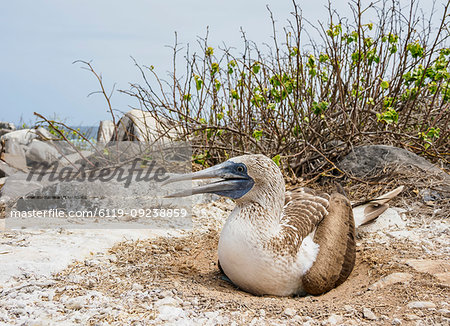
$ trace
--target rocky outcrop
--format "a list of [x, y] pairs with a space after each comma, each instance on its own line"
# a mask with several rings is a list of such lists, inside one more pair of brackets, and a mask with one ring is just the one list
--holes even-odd
[[0, 136], [4, 135], [5, 134], [9, 133], [15, 130], [16, 130], [15, 124], [7, 122], [1, 122], [0, 120]]
[[0, 143], [2, 144], [1, 159], [9, 165], [22, 171], [27, 171], [30, 166], [37, 163], [50, 163], [58, 159], [61, 155], [55, 147], [52, 142], [55, 138], [49, 131], [41, 127], [33, 129], [23, 129], [10, 132], [0, 137]]
[[97, 142], [104, 143], [111, 141], [115, 131], [115, 126], [112, 120], [104, 120], [102, 121], [100, 121], [100, 122], [97, 134]]
[[33, 139], [29, 145], [25, 155], [28, 167], [36, 164], [42, 164], [40, 163], [50, 164], [56, 161], [58, 161], [61, 156], [61, 154], [58, 150], [52, 143], [48, 142], [41, 141], [37, 139]]
[[0, 160], [0, 176], [1, 178], [10, 176], [18, 172], [20, 171], [16, 168], [10, 165], [5, 162]]
[[[439, 174], [443, 172], [434, 165], [423, 158], [415, 154], [404, 149], [394, 147], [385, 145], [369, 145], [356, 147], [339, 163], [339, 167], [357, 177], [361, 178], [374, 175], [382, 171], [387, 165], [394, 164], [398, 166], [409, 167], [416, 167], [426, 172], [437, 173]], [[450, 178], [446, 173], [443, 177]]]
[[412, 172], [420, 171], [421, 176], [427, 176], [430, 180], [433, 179], [433, 189], [425, 188], [421, 189], [421, 196], [425, 202], [437, 200], [450, 197], [450, 176], [445, 172], [422, 157], [403, 149], [385, 145], [369, 145], [356, 147], [344, 159], [339, 162], [338, 167], [353, 176], [361, 179], [365, 179], [382, 174], [386, 168], [391, 168], [396, 169], [404, 173], [410, 170]]
[[136, 141], [153, 142], [162, 139], [171, 139], [176, 138], [177, 135], [175, 127], [171, 126], [169, 122], [163, 124], [159, 123], [165, 119], [156, 120], [150, 112], [134, 109], [125, 114], [119, 121], [117, 125], [117, 131], [115, 131], [113, 139], [119, 141]]
[[49, 131], [41, 127], [37, 127], [39, 128], [24, 129], [12, 131], [0, 137], [0, 142], [6, 142], [12, 139], [16, 140], [19, 143], [26, 146], [30, 144], [33, 139], [49, 140], [56, 139]]

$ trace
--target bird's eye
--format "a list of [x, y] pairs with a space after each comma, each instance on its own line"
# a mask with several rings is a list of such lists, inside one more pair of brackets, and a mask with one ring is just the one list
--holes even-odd
[[237, 169], [238, 172], [244, 172], [244, 167], [242, 166], [238, 166]]

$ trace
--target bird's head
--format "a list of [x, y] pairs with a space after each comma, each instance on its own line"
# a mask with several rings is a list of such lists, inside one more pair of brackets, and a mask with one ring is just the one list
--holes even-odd
[[279, 168], [271, 159], [263, 155], [260, 154], [256, 155], [245, 155], [232, 158], [222, 163], [198, 172], [173, 177], [167, 180], [164, 184], [180, 181], [193, 179], [217, 179], [210, 183], [170, 195], [169, 197], [179, 197], [204, 193], [212, 193], [234, 199], [238, 202], [241, 201], [254, 201], [259, 202], [268, 195], [272, 195], [281, 190], [284, 195], [284, 180]]

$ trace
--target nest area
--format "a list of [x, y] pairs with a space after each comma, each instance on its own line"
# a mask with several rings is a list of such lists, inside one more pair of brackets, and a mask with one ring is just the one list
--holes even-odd
[[[409, 242], [400, 241], [388, 246], [374, 245], [365, 241], [359, 241], [356, 266], [350, 277], [344, 284], [324, 295], [317, 297], [280, 298], [276, 297], [256, 297], [241, 291], [221, 278], [217, 265], [217, 250], [218, 232], [211, 230], [202, 234], [193, 232], [181, 238], [162, 238], [151, 240], [119, 243], [109, 251], [118, 260], [93, 267], [81, 262], [74, 264], [58, 275], [59, 287], [66, 289], [59, 293], [75, 297], [87, 294], [91, 291], [97, 291], [121, 301], [138, 285], [142, 292], [158, 293], [144, 301], [131, 295], [127, 310], [123, 312], [124, 316], [132, 315], [150, 320], [156, 316], [158, 312], [149, 310], [143, 303], [148, 304], [159, 300], [158, 294], [170, 292], [183, 300], [189, 308], [200, 311], [249, 312], [251, 316], [257, 316], [262, 308], [265, 312], [265, 318], [283, 318], [283, 311], [289, 307], [298, 311], [299, 315], [308, 316], [318, 320], [325, 318], [332, 313], [351, 317], [360, 317], [363, 307], [369, 308], [377, 314], [382, 314], [390, 318], [407, 312], [405, 303], [416, 300], [423, 300], [424, 292], [427, 300], [434, 301], [445, 300], [447, 289], [430, 276], [415, 272], [411, 268], [398, 263], [398, 259], [416, 258], [427, 254], [410, 250], [415, 247]], [[371, 292], [367, 288], [383, 276], [394, 272], [407, 272], [413, 274], [413, 280], [407, 284], [395, 284], [387, 288]], [[110, 323], [121, 321], [111, 316], [101, 316], [91, 319], [91, 325], [102, 321]], [[68, 282], [71, 274], [82, 275], [81, 281], [75, 284]], [[430, 312], [423, 315], [430, 321], [440, 322], [439, 317]]]
[[[129, 300], [120, 317], [110, 315], [93, 317], [90, 321], [93, 325], [100, 322], [124, 322], [132, 316], [137, 319], [151, 321], [158, 317], [157, 308], [148, 309], [154, 303], [169, 293], [183, 300], [183, 307], [197, 312], [216, 311], [232, 316], [237, 323], [244, 322], [243, 311], [247, 322], [260, 316], [263, 309], [265, 320], [290, 320], [284, 313], [288, 307], [294, 309], [298, 315], [324, 322], [332, 314], [342, 315], [345, 321], [364, 321], [363, 309], [368, 308], [386, 320], [411, 314], [407, 302], [424, 300], [438, 302], [447, 300], [448, 287], [429, 274], [418, 272], [403, 262], [409, 259], [446, 259], [445, 248], [441, 248], [432, 253], [427, 248], [407, 239], [379, 240], [376, 234], [364, 234], [358, 238], [356, 265], [348, 280], [337, 288], [321, 296], [282, 298], [268, 296], [258, 297], [245, 293], [223, 279], [217, 265], [217, 246], [222, 220], [215, 224], [206, 217], [195, 216], [194, 221], [195, 226], [208, 225], [200, 231], [197, 227], [180, 237], [162, 237], [150, 240], [121, 242], [111, 248], [109, 254], [115, 258], [92, 267], [84, 262], [77, 262], [57, 275], [58, 285], [61, 290], [55, 297], [55, 301], [61, 295], [75, 297], [85, 295], [92, 291], [97, 291], [117, 300]], [[421, 189], [440, 190], [446, 186], [438, 176], [431, 177], [417, 171], [397, 169], [386, 169], [380, 174], [372, 177], [364, 184], [349, 180], [345, 184], [345, 190], [352, 200], [362, 200], [375, 197], [400, 185], [405, 185], [405, 191], [393, 202], [393, 206], [410, 207], [406, 215], [410, 226], [420, 228], [435, 221], [443, 221], [448, 218], [449, 208], [448, 197], [432, 202], [424, 202], [420, 196]], [[375, 290], [369, 290], [370, 286], [385, 276], [398, 272], [412, 274], [412, 279], [406, 283], [397, 283]], [[414, 311], [421, 320], [431, 324], [445, 322], [445, 318], [431, 310]], [[328, 190], [334, 188], [334, 181], [330, 179], [324, 182], [311, 184], [313, 187]], [[144, 300], [131, 294], [137, 288], [148, 295]], [[228, 211], [232, 208], [220, 200], [214, 205]], [[81, 275], [81, 279], [75, 283], [70, 281], [72, 275]]]

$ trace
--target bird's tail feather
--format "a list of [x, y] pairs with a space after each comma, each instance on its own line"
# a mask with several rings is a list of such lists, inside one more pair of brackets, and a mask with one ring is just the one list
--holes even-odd
[[389, 206], [388, 202], [398, 195], [402, 191], [404, 187], [400, 186], [389, 192], [367, 202], [361, 205], [353, 206], [353, 211], [355, 223], [355, 226], [358, 227], [369, 222], [374, 220], [385, 211], [386, 211]]

